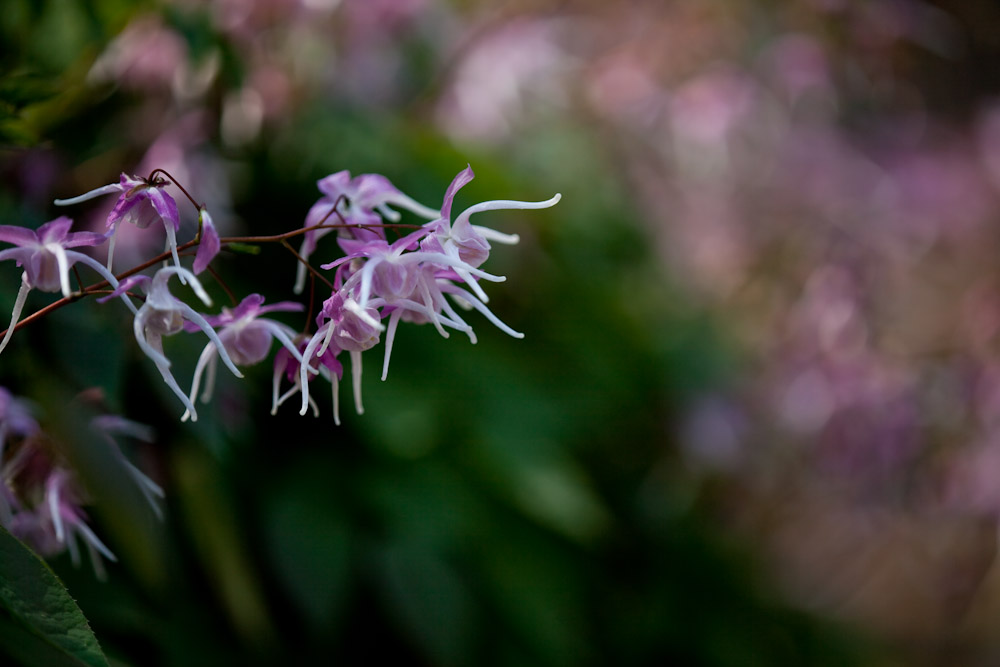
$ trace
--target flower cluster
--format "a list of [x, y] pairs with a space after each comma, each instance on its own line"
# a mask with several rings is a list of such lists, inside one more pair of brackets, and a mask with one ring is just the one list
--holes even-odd
[[[247, 241], [241, 237], [219, 238], [209, 211], [161, 168], [145, 179], [122, 174], [119, 181], [70, 199], [55, 200], [55, 205], [68, 206], [107, 194], [119, 195], [107, 219], [106, 233], [68, 232], [73, 222], [65, 216], [44, 225], [36, 232], [16, 227], [0, 227], [0, 240], [17, 246], [0, 252], [0, 259], [15, 259], [24, 269], [21, 289], [1, 349], [8, 344], [29, 290], [62, 291], [64, 303], [80, 295], [103, 293], [99, 303], [118, 296], [132, 312], [135, 341], [185, 408], [181, 420], [197, 420], [196, 399], [205, 379], [201, 402], [210, 400], [219, 358], [236, 377], [243, 377], [240, 368], [265, 361], [276, 339], [282, 348], [274, 358], [272, 413], [297, 393], [301, 398], [300, 414], [319, 409], [310, 393], [310, 381], [318, 375], [332, 383], [334, 421], [339, 424], [338, 385], [344, 370], [338, 358], [343, 351], [351, 358], [354, 400], [357, 412], [362, 413], [361, 387], [362, 353], [378, 344], [385, 333], [382, 379], [386, 378], [398, 322], [429, 323], [445, 338], [449, 329], [465, 333], [474, 344], [475, 334], [458, 310], [476, 310], [510, 336], [523, 337], [492, 314], [481, 281], [499, 282], [505, 279], [480, 269], [489, 256], [491, 243], [514, 244], [519, 237], [470, 223], [474, 214], [493, 210], [547, 208], [559, 202], [559, 195], [542, 202], [499, 200], [473, 205], [453, 218], [451, 209], [458, 191], [474, 177], [470, 166], [456, 176], [445, 192], [440, 210], [426, 207], [400, 191], [384, 175], [364, 174], [353, 178], [344, 170], [317, 181], [322, 196], [307, 213], [304, 227], [272, 237], [253, 237], [253, 242], [282, 242], [298, 261], [294, 292], [302, 293], [308, 275], [329, 285], [330, 291], [315, 319], [316, 330], [310, 334], [311, 313], [302, 332], [262, 314], [303, 310], [303, 305], [287, 301], [265, 306], [263, 296], [252, 294], [218, 314], [202, 314], [169, 291], [169, 279], [175, 275], [206, 307], [213, 304], [198, 277], [227, 244]], [[114, 242], [123, 221], [143, 229], [160, 222], [166, 231], [167, 250], [161, 255], [116, 277], [113, 272]], [[189, 393], [182, 390], [163, 347], [163, 338], [184, 332], [204, 334], [209, 339], [198, 361]], [[165, 188], [173, 183], [199, 211], [197, 238], [178, 246], [179, 214], [177, 203]], [[98, 285], [71, 292], [69, 270], [78, 262], [98, 272], [111, 289]], [[335, 230], [342, 256], [320, 266], [330, 279], [309, 263], [323, 238]], [[109, 241], [107, 266], [72, 248], [99, 245]], [[398, 208], [425, 219], [422, 225], [401, 224]], [[182, 252], [197, 246], [191, 270], [181, 263]], [[300, 251], [295, 253], [285, 239], [302, 236]], [[406, 229], [406, 233], [390, 241], [386, 229]], [[139, 272], [173, 259], [148, 275]], [[283, 376], [292, 386], [281, 392]]]
[[[335, 209], [346, 224], [338, 234], [338, 243], [345, 256], [321, 266], [326, 270], [335, 269], [333, 290], [316, 319], [318, 329], [305, 346], [300, 364], [297, 388], [301, 391], [301, 415], [309, 408], [309, 373], [313, 359], [329, 359], [346, 350], [351, 360], [356, 412], [363, 413], [360, 389], [362, 363], [360, 354], [378, 344], [383, 330], [386, 336], [382, 380], [386, 378], [396, 329], [400, 321], [432, 324], [442, 336], [449, 337], [445, 327], [465, 333], [473, 343], [476, 339], [472, 329], [449, 302], [449, 298], [462, 308], [475, 308], [500, 329], [517, 338], [524, 337], [500, 321], [485, 304], [489, 301], [479, 280], [499, 282], [505, 279], [478, 269], [489, 258], [490, 241], [511, 244], [519, 240], [517, 236], [470, 224], [473, 213], [499, 209], [533, 209], [551, 207], [561, 199], [559, 195], [541, 203], [502, 200], [480, 203], [465, 210], [452, 221], [451, 210], [456, 193], [474, 177], [470, 166], [457, 175], [445, 193], [440, 212], [428, 211], [400, 193], [383, 177], [362, 176], [350, 181], [348, 172], [340, 172], [318, 183], [325, 196], [313, 208], [305, 224]], [[387, 208], [387, 203], [402, 206], [434, 219], [390, 244], [381, 219], [398, 220], [398, 214]], [[306, 234], [301, 254], [312, 253], [316, 239]], [[333, 416], [339, 424], [339, 414], [335, 399]], [[334, 374], [328, 360], [324, 365]], [[297, 287], [301, 286], [301, 266]], [[347, 200], [336, 210], [337, 202]]]
[[[62, 455], [59, 445], [42, 429], [32, 414], [31, 405], [0, 387], [0, 525], [44, 556], [53, 556], [68, 550], [74, 564], [79, 564], [81, 543], [88, 551], [95, 571], [101, 576], [103, 572], [101, 556], [115, 562], [116, 557], [87, 524], [88, 517], [83, 507], [89, 501], [86, 491]], [[125, 436], [148, 442], [153, 440], [150, 428], [115, 415], [100, 415], [90, 421], [91, 434], [108, 446], [127, 474], [133, 479], [158, 516], [161, 511], [157, 500], [163, 497], [162, 489], [125, 458], [114, 436]]]

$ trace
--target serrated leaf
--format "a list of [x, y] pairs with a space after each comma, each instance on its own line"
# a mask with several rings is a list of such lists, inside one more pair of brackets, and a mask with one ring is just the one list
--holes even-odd
[[[35, 639], [35, 648], [27, 647], [33, 656], [43, 661], [34, 664], [52, 664], [51, 655], [59, 655], [66, 658], [63, 663], [107, 667], [108, 663], [85, 617], [72, 597], [47, 564], [4, 529], [0, 527], [0, 608], [11, 618], [1, 626], [7, 632], [0, 632], [0, 636], [9, 638], [15, 635]], [[29, 656], [23, 655], [29, 642], [17, 642], [17, 659], [33, 662]], [[2, 641], [3, 645], [11, 647], [10, 642]]]

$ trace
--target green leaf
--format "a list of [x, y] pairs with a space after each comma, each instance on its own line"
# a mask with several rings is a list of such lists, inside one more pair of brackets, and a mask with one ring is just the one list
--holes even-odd
[[0, 527], [0, 610], [7, 613], [0, 617], [0, 647], [10, 655], [27, 664], [59, 664], [100, 666], [107, 667], [108, 663], [94, 635], [81, 611], [66, 589], [49, 567], [42, 560], [4, 529]]

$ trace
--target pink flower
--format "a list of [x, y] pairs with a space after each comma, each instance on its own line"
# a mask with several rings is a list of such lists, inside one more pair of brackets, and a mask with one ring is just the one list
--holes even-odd
[[220, 239], [211, 217], [206, 208], [202, 207], [199, 212], [201, 227], [201, 234], [200, 241], [193, 265], [193, 271], [196, 275], [202, 273], [208, 266], [220, 250]]
[[[311, 340], [304, 335], [296, 336], [296, 349], [300, 355], [294, 356], [287, 347], [281, 349], [275, 354], [272, 393], [272, 415], [276, 414], [279, 407], [296, 393], [303, 390], [302, 377], [300, 373], [302, 354]], [[340, 351], [330, 345], [322, 354], [312, 355], [306, 375], [306, 384], [310, 381], [313, 375], [319, 375], [331, 382], [333, 395], [333, 411], [335, 424], [340, 425], [338, 381], [343, 377], [343, 367], [335, 357]], [[293, 386], [284, 393], [279, 395], [281, 380], [283, 374]], [[312, 408], [315, 417], [319, 417], [319, 410], [315, 400], [306, 392], [308, 405]]]
[[147, 286], [146, 300], [136, 313], [133, 323], [134, 335], [141, 349], [155, 364], [167, 386], [178, 396], [186, 408], [185, 417], [189, 416], [194, 422], [198, 417], [192, 402], [179, 386], [170, 370], [171, 363], [163, 353], [162, 338], [178, 333], [185, 328], [185, 318], [206, 334], [226, 365], [236, 377], [243, 378], [242, 373], [236, 368], [220, 338], [205, 318], [170, 293], [167, 280], [173, 275], [186, 280], [203, 303], [210, 306], [211, 300], [194, 274], [182, 267], [166, 267], [158, 270], [152, 278], [143, 275], [133, 276], [123, 281], [117, 290], [104, 299], [110, 298], [139, 284]]
[[[307, 215], [304, 227], [340, 223], [341, 216], [347, 224], [358, 226], [344, 232], [347, 238], [365, 240], [385, 239], [385, 232], [380, 228], [383, 218], [392, 222], [400, 220], [400, 214], [389, 208], [390, 205], [406, 209], [424, 218], [431, 219], [438, 217], [438, 211], [423, 206], [397, 189], [386, 177], [376, 174], [364, 174], [351, 179], [349, 171], [344, 170], [326, 177], [316, 183], [323, 196], [314, 204]], [[319, 229], [305, 233], [300, 253], [303, 259], [308, 259], [315, 250], [318, 239], [329, 233], [330, 229]], [[294, 292], [298, 295], [304, 289], [306, 268], [304, 264], [299, 262]]]
[[[10, 325], [0, 347], [0, 353], [6, 347], [13, 333], [29, 291], [35, 289], [50, 292], [61, 291], [65, 298], [71, 297], [69, 271], [75, 263], [83, 263], [96, 271], [116, 289], [119, 283], [116, 278], [98, 262], [89, 256], [72, 248], [98, 245], [106, 241], [106, 236], [90, 232], [69, 232], [73, 220], [64, 216], [43, 224], [37, 231], [15, 226], [0, 226], [0, 240], [17, 246], [0, 251], [0, 260], [12, 259], [24, 269], [21, 286], [16, 298]], [[136, 309], [123, 293], [122, 299], [134, 313]]]
[[[217, 336], [222, 346], [221, 354], [227, 354], [234, 364], [245, 366], [260, 363], [270, 351], [273, 339], [277, 339], [298, 363], [302, 358], [293, 340], [296, 332], [285, 324], [259, 316], [269, 312], [302, 310], [302, 304], [291, 302], [282, 302], [263, 307], [264, 297], [258, 294], [250, 294], [233, 309], [223, 308], [222, 315], [205, 317], [205, 321], [212, 327], [221, 327]], [[193, 404], [198, 393], [202, 374], [207, 369], [208, 375], [201, 401], [206, 404], [211, 397], [217, 363], [217, 344], [211, 340], [203, 350], [196, 367], [188, 400]], [[196, 330], [198, 326], [189, 322], [184, 328], [189, 331]], [[194, 420], [195, 416], [187, 412], [182, 417], [182, 421], [190, 417]]]
[[120, 196], [107, 219], [107, 226], [111, 233], [111, 241], [108, 254], [108, 271], [112, 270], [115, 239], [119, 224], [123, 222], [130, 222], [143, 230], [159, 220], [164, 224], [168, 243], [176, 265], [181, 266], [177, 252], [176, 233], [179, 228], [179, 216], [176, 202], [164, 189], [166, 182], [159, 179], [153, 181], [128, 176], [123, 172], [120, 177], [120, 182], [107, 185], [70, 199], [58, 199], [54, 201], [55, 205], [60, 206], [74, 205], [102, 195], [118, 192]]

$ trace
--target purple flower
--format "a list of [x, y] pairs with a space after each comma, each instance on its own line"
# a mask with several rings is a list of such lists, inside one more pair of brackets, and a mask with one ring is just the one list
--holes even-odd
[[23, 266], [26, 279], [30, 287], [49, 292], [61, 291], [68, 298], [71, 294], [69, 283], [69, 268], [77, 261], [96, 263], [90, 257], [78, 252], [66, 252], [69, 248], [100, 245], [107, 240], [105, 236], [91, 232], [68, 232], [73, 223], [70, 218], [64, 216], [43, 224], [37, 231], [15, 226], [0, 226], [0, 240], [19, 247], [0, 251], [0, 259], [15, 259], [19, 267]]
[[87, 517], [81, 506], [83, 495], [69, 470], [59, 467], [54, 467], [45, 482], [45, 499], [36, 510], [36, 515], [44, 525], [46, 520], [50, 522], [57, 542], [63, 544], [68, 550], [74, 565], [78, 565], [79, 561], [77, 538], [81, 538], [90, 553], [92, 563], [99, 576], [102, 572], [99, 554], [114, 562], [118, 559], [103, 543], [86, 523]]
[[[299, 311], [304, 308], [300, 303], [284, 302], [263, 306], [264, 297], [258, 294], [250, 294], [233, 309], [223, 308], [222, 314], [204, 318], [213, 327], [222, 327], [217, 334], [223, 350], [235, 364], [243, 366], [256, 364], [263, 360], [270, 351], [272, 339], [276, 338], [297, 361], [301, 362], [302, 358], [293, 340], [295, 331], [282, 323], [258, 316], [269, 312], [286, 311]], [[217, 363], [216, 342], [209, 342], [203, 350], [196, 367], [189, 400], [193, 404], [198, 393], [202, 374], [207, 368], [208, 372], [205, 389], [200, 400], [206, 404], [211, 398]], [[189, 331], [197, 329], [195, 325], [189, 323], [184, 326]], [[192, 415], [186, 413], [182, 417], [182, 422]]]
[[[12, 259], [23, 268], [22, 283], [16, 298], [10, 325], [0, 347], [0, 353], [5, 348], [13, 333], [28, 293], [32, 288], [48, 292], [61, 292], [66, 299], [71, 296], [69, 272], [75, 263], [83, 263], [96, 271], [116, 289], [119, 283], [116, 278], [98, 262], [89, 256], [72, 248], [98, 245], [106, 241], [106, 236], [90, 232], [69, 232], [73, 220], [64, 216], [43, 224], [37, 231], [15, 226], [0, 226], [0, 240], [17, 246], [0, 251], [0, 260]], [[135, 312], [135, 308], [123, 293], [122, 300]]]
[[[300, 374], [302, 355], [311, 339], [302, 334], [296, 337], [296, 350], [300, 353], [296, 357], [286, 348], [281, 348], [275, 356], [272, 392], [272, 415], [276, 414], [278, 407], [304, 387]], [[331, 345], [321, 354], [311, 356], [307, 371], [306, 384], [310, 381], [313, 375], [319, 375], [331, 382], [333, 397], [333, 411], [335, 424], [340, 425], [338, 381], [343, 377], [343, 367], [335, 357], [339, 351]], [[306, 388], [307, 403], [311, 406], [314, 416], [319, 417], [319, 408]], [[281, 379], [283, 374], [293, 386], [283, 394], [279, 394]]]
[[[527, 202], [511, 200], [497, 200], [482, 202], [466, 209], [451, 223], [450, 218], [452, 204], [458, 191], [475, 177], [470, 165], [456, 176], [446, 192], [439, 219], [425, 225], [430, 231], [421, 244], [421, 250], [441, 253], [455, 259], [472, 268], [480, 266], [489, 256], [490, 240], [505, 244], [517, 244], [519, 236], [505, 234], [486, 227], [470, 224], [472, 214], [491, 210], [534, 209], [550, 208], [561, 200], [560, 194], [541, 202]], [[472, 279], [473, 273], [460, 264], [452, 267], [459, 276], [484, 304], [488, 302], [488, 298], [476, 281]]]
[[171, 363], [163, 353], [162, 338], [180, 332], [184, 327], [184, 319], [191, 321], [207, 335], [218, 351], [223, 361], [236, 377], [242, 377], [242, 373], [237, 369], [216, 332], [203, 316], [181, 301], [172, 296], [167, 286], [170, 276], [175, 275], [188, 281], [200, 300], [207, 305], [211, 305], [211, 300], [194, 274], [180, 267], [166, 267], [158, 270], [152, 278], [140, 275], [131, 277], [122, 282], [120, 287], [107, 298], [129, 289], [134, 285], [143, 284], [147, 289], [146, 301], [137, 311], [133, 324], [135, 338], [143, 352], [153, 361], [167, 385], [181, 400], [194, 422], [198, 418], [193, 404], [179, 386], [169, 370]]
[[[102, 577], [101, 555], [115, 562], [116, 558], [86, 523], [87, 517], [82, 508], [84, 494], [72, 473], [54, 460], [41, 435], [24, 440], [13, 456], [6, 458], [0, 466], [0, 483], [9, 497], [13, 499], [12, 512], [3, 517], [3, 524], [13, 535], [26, 542], [42, 556], [51, 556], [68, 549], [74, 565], [79, 565], [79, 551], [78, 538], [82, 539], [91, 556], [91, 560], [98, 575]], [[14, 496], [10, 489], [17, 489], [18, 498]]]
[[[432, 260], [438, 259], [451, 264], [451, 260], [442, 253], [418, 253], [416, 241], [427, 233], [424, 227], [390, 245], [383, 241], [360, 243], [344, 258], [322, 267], [328, 269], [352, 260], [365, 259], [363, 266], [346, 280], [340, 289], [342, 294], [358, 293], [358, 310], [363, 313], [375, 308], [383, 308], [382, 316], [391, 314], [387, 334], [382, 379], [386, 378], [396, 327], [401, 319], [417, 322], [432, 322], [443, 337], [449, 337], [442, 324], [466, 332], [475, 343], [473, 331], [442, 297], [436, 276], [441, 267]], [[503, 278], [468, 268], [495, 281]], [[378, 319], [373, 316], [367, 324], [381, 329]]]
[[[390, 205], [406, 209], [424, 218], [433, 219], [439, 216], [438, 211], [425, 207], [400, 191], [385, 177], [377, 174], [364, 174], [351, 179], [350, 172], [345, 170], [326, 177], [316, 183], [323, 195], [308, 212], [304, 227], [310, 227], [323, 223], [340, 223], [337, 213], [349, 224], [358, 226], [343, 232], [349, 238], [364, 240], [386, 239], [381, 226], [383, 218], [392, 222], [400, 220], [400, 214], [389, 208]], [[300, 251], [301, 257], [307, 260], [316, 248], [317, 241], [328, 233], [330, 229], [319, 229], [305, 233]], [[305, 283], [306, 266], [299, 262], [294, 292], [301, 293]]]
[[115, 240], [118, 228], [121, 222], [130, 222], [143, 229], [158, 221], [164, 224], [168, 243], [176, 266], [181, 267], [177, 252], [176, 233], [179, 229], [179, 215], [175, 200], [164, 190], [165, 182], [159, 180], [153, 181], [131, 177], [122, 172], [120, 182], [107, 185], [73, 198], [54, 201], [55, 205], [62, 206], [73, 205], [96, 197], [115, 192], [121, 193], [107, 220], [107, 227], [111, 232], [107, 269], [112, 269]]
[[[115, 561], [115, 557], [87, 524], [87, 516], [82, 507], [87, 499], [83, 487], [60, 455], [61, 447], [53, 443], [38, 425], [25, 402], [12, 396], [6, 389], [0, 387], [0, 524], [43, 556], [51, 556], [68, 550], [75, 565], [79, 563], [80, 539], [90, 553], [93, 565], [99, 577], [103, 576], [101, 556]], [[152, 432], [150, 428], [115, 415], [99, 415], [90, 421], [91, 430], [104, 440], [150, 503], [157, 516], [162, 516], [156, 499], [163, 497], [163, 490], [127, 460], [115, 440], [115, 436], [127, 436], [146, 441], [152, 441]], [[93, 392], [85, 392], [80, 398], [93, 400]]]
[[[308, 381], [307, 372], [311, 369], [310, 362], [314, 355], [321, 358], [331, 349], [348, 351], [352, 361], [352, 376], [356, 411], [359, 415], [364, 413], [361, 397], [361, 385], [362, 367], [361, 352], [371, 348], [379, 342], [379, 335], [382, 328], [378, 318], [378, 313], [374, 308], [362, 309], [352, 297], [343, 298], [342, 291], [334, 294], [325, 301], [317, 321], [327, 320], [319, 328], [308, 343], [302, 355], [304, 361], [299, 370], [299, 385], [302, 395], [300, 414], [304, 415], [308, 411], [309, 402]], [[335, 400], [335, 420], [339, 425], [339, 411]]]
[[220, 250], [220, 239], [211, 217], [206, 208], [202, 207], [199, 212], [199, 216], [201, 227], [201, 232], [200, 241], [193, 265], [193, 271], [196, 275], [202, 273], [208, 266]]

